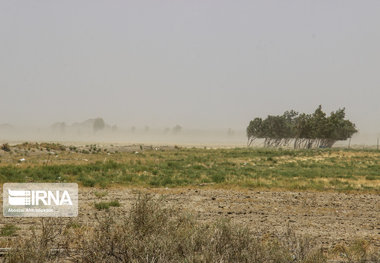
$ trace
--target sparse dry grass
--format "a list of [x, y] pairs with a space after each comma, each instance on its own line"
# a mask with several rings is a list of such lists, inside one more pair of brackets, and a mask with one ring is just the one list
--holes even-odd
[[309, 238], [295, 235], [290, 229], [285, 236], [266, 235], [258, 237], [245, 227], [221, 219], [211, 223], [199, 223], [191, 215], [172, 207], [168, 207], [163, 200], [155, 199], [148, 195], [141, 195], [128, 214], [118, 220], [116, 216], [109, 212], [99, 211], [98, 220], [90, 225], [83, 226], [71, 221], [65, 223], [60, 219], [45, 219], [41, 221], [41, 226], [33, 232], [33, 236], [20, 238], [13, 245], [12, 249], [4, 258], [4, 262], [158, 262], [276, 262], [280, 263], [297, 262], [319, 263], [326, 262], [330, 259], [338, 259], [342, 262], [378, 262], [380, 255], [367, 243], [363, 241], [358, 241], [347, 247], [339, 245], [330, 251], [322, 251], [316, 243]]

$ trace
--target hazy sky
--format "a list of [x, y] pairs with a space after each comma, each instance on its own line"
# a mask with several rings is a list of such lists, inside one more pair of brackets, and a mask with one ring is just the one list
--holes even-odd
[[164, 127], [177, 125], [194, 128], [245, 128], [252, 117], [279, 114], [288, 109], [311, 112], [321, 103], [328, 112], [345, 105], [348, 117], [358, 124], [359, 129], [380, 132], [380, 1], [360, 0], [271, 1], [177, 0], [126, 1], [106, 0], [22, 1], [0, 0], [0, 123], [48, 125], [56, 121], [74, 122], [100, 116], [110, 123], [116, 123], [120, 126], [145, 125]]

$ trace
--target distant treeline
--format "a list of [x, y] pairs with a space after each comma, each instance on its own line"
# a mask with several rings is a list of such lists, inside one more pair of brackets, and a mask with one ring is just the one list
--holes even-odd
[[345, 140], [349, 138], [357, 132], [355, 124], [350, 121], [345, 119], [345, 109], [339, 109], [327, 116], [320, 105], [313, 114], [299, 113], [293, 110], [287, 111], [282, 115], [273, 116], [269, 114], [266, 119], [256, 118], [250, 122], [247, 128], [248, 146], [256, 139], [264, 139], [264, 147], [276, 147], [289, 146], [292, 142], [295, 149], [304, 148], [331, 148], [335, 142], [339, 140]]

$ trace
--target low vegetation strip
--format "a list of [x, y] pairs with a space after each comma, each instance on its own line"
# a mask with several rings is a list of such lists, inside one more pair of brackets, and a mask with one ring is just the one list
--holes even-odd
[[82, 150], [68, 148], [56, 149], [53, 157], [50, 153], [35, 154], [22, 152], [6, 153], [2, 155], [0, 165], [0, 183], [11, 182], [76, 182], [86, 187], [106, 187], [114, 185], [161, 187], [171, 187], [209, 185], [217, 187], [271, 188], [291, 190], [344, 191], [359, 191], [380, 192], [380, 152], [373, 150], [349, 150], [327, 149], [302, 150], [262, 149], [241, 148], [229, 149], [174, 148], [167, 150], [162, 150], [158, 148], [144, 149], [140, 151], [126, 152], [99, 150], [88, 153]]

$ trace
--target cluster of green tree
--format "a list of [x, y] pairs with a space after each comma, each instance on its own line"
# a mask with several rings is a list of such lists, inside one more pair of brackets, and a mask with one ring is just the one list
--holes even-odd
[[339, 140], [345, 140], [349, 138], [357, 132], [355, 124], [350, 121], [345, 119], [345, 109], [339, 109], [327, 116], [320, 105], [313, 114], [299, 113], [293, 110], [287, 111], [282, 115], [273, 116], [269, 115], [266, 119], [256, 118], [250, 122], [247, 128], [248, 146], [256, 139], [264, 139], [264, 147], [277, 147], [288, 146], [293, 143], [295, 149], [302, 148], [331, 148], [335, 142]]

